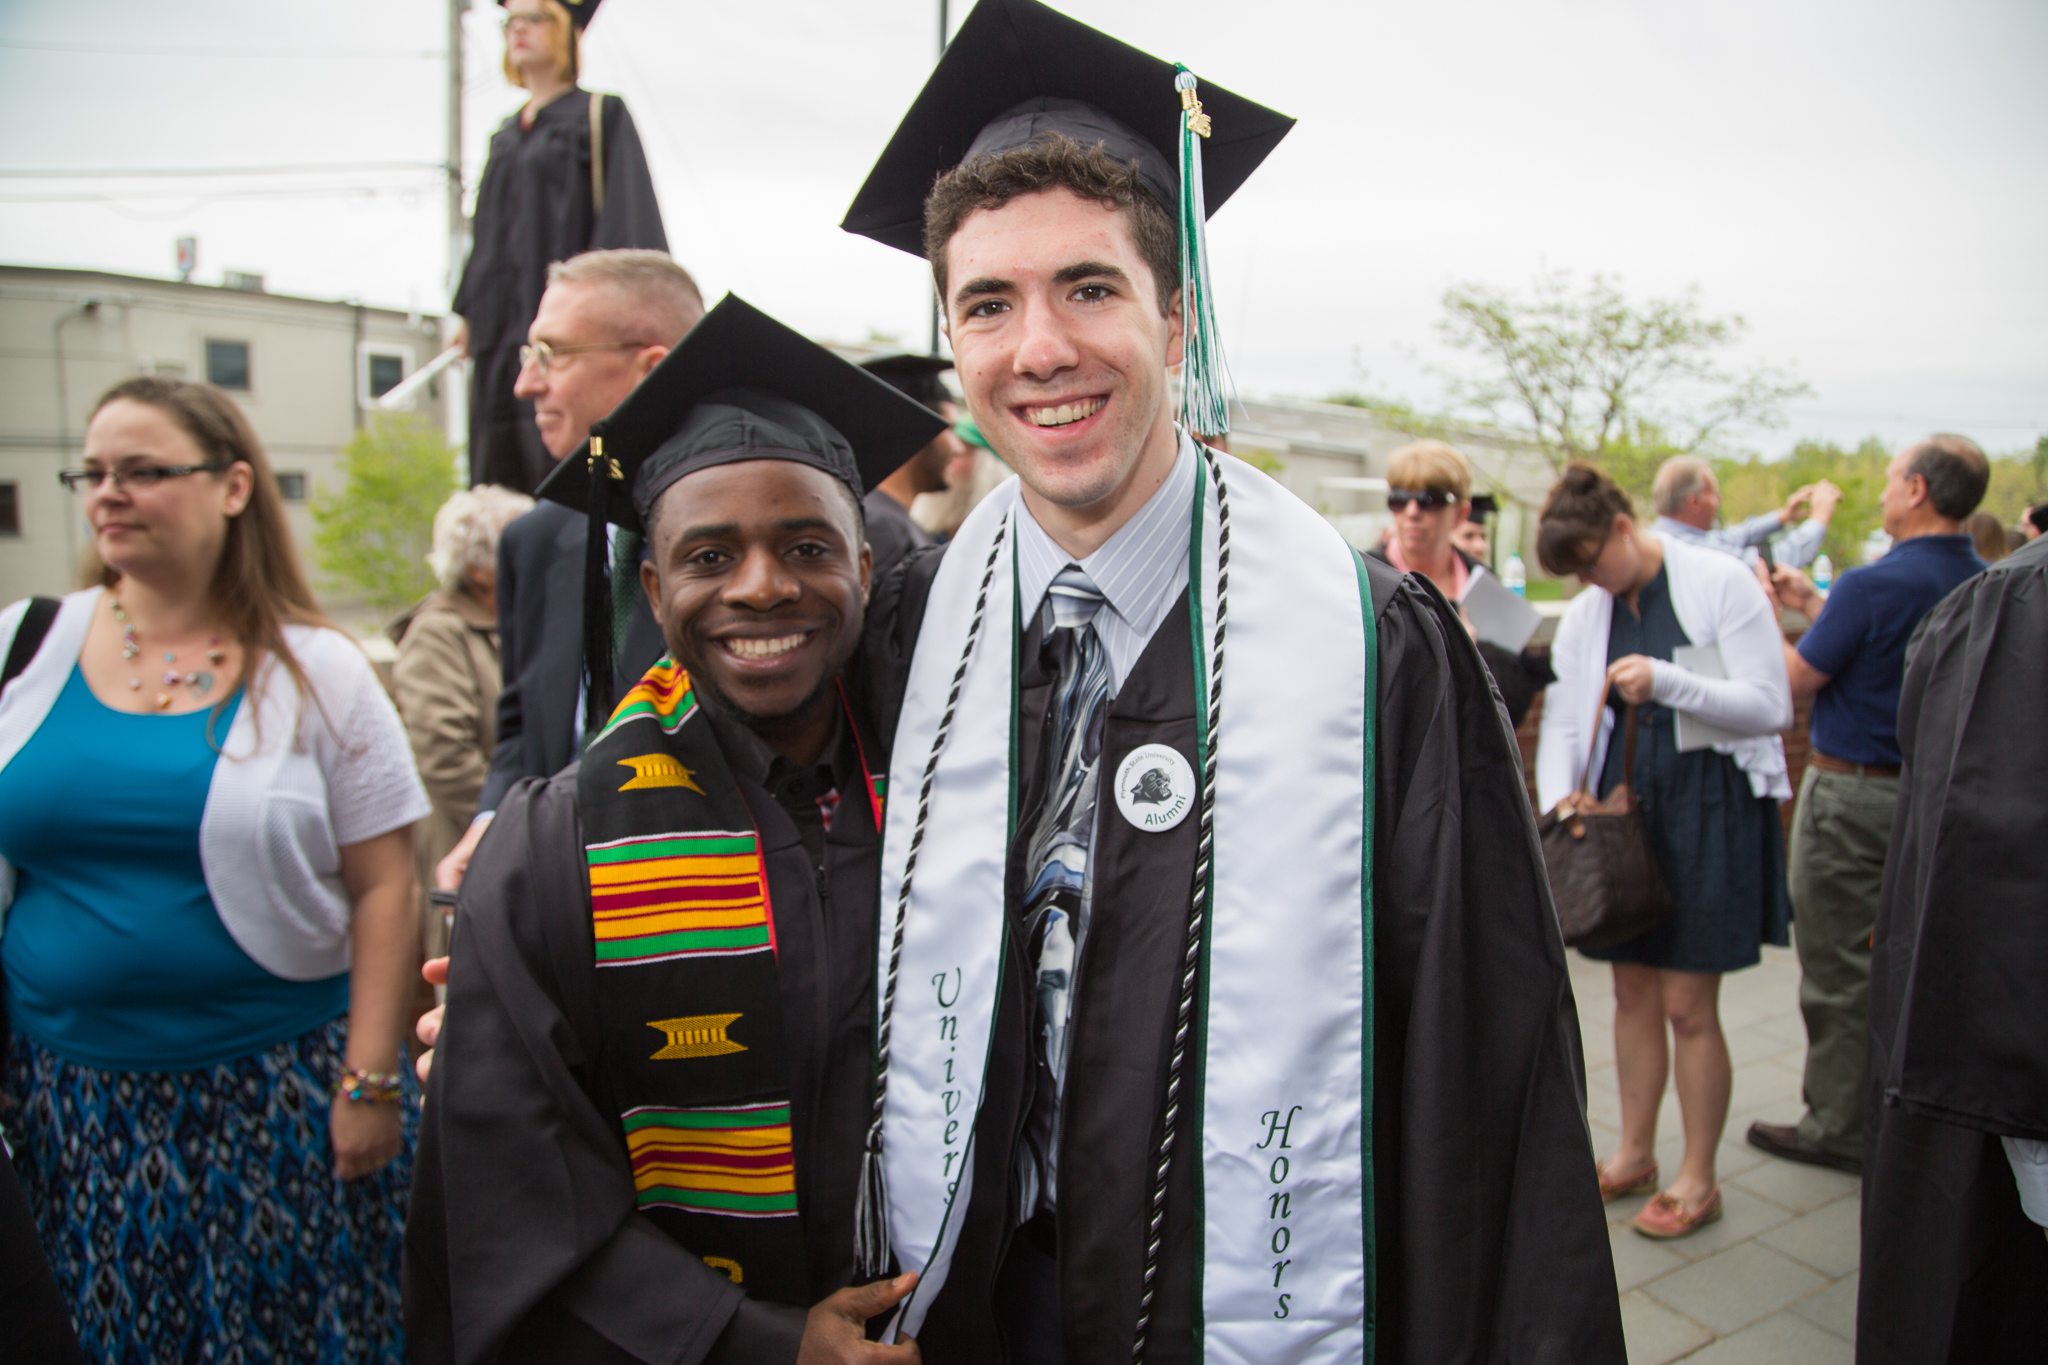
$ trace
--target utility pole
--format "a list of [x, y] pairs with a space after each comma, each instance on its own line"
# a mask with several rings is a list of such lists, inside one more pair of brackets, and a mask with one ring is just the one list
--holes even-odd
[[[464, 211], [463, 147], [464, 15], [469, 0], [448, 0], [446, 148], [447, 274], [446, 289], [452, 301], [464, 266], [469, 233]], [[444, 370], [440, 381], [444, 429], [450, 446], [456, 453], [457, 476], [462, 487], [468, 485], [468, 404], [466, 367], [460, 361]], [[453, 337], [445, 334], [440, 340], [445, 346]]]
[[[943, 301], [937, 297], [935, 283], [933, 289], [930, 328], [929, 354], [936, 356], [940, 354], [941, 324]], [[937, 0], [938, 31], [937, 36], [937, 54], [942, 59], [949, 43], [949, 9], [948, 0]]]
[[448, 290], [452, 298], [463, 265], [467, 236], [467, 225], [463, 209], [462, 132], [464, 58], [463, 43], [463, 17], [468, 0], [448, 0], [446, 150], [446, 175], [448, 254]]

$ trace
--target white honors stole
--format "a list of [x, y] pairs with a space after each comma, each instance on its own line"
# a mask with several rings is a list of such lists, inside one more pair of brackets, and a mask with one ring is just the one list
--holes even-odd
[[[1231, 522], [1213, 825], [1214, 852], [1193, 1043], [1182, 1088], [1198, 1153], [1197, 1356], [1208, 1362], [1368, 1361], [1372, 1352], [1371, 1001], [1370, 867], [1375, 766], [1370, 725], [1376, 696], [1376, 643], [1362, 561], [1325, 520], [1271, 479], [1238, 460], [1219, 454]], [[890, 1038], [883, 1146], [892, 1244], [901, 1266], [924, 1274], [895, 1327], [914, 1337], [946, 1279], [971, 1192], [974, 1139], [1005, 952], [1004, 867], [1016, 820], [1017, 637], [1013, 518], [1026, 515], [1014, 477], [985, 499], [961, 528], [933, 583], [898, 726], [884, 836], [877, 981], [887, 982], [895, 915], [920, 807], [917, 798], [985, 580], [985, 612], [934, 778], [905, 924]], [[1201, 619], [1194, 688], [1205, 717], [1215, 647], [1220, 523], [1207, 462], [1198, 466], [1189, 587]], [[1193, 629], [1190, 617], [1174, 614], [1159, 629]], [[1125, 818], [1105, 799], [1098, 819]]]

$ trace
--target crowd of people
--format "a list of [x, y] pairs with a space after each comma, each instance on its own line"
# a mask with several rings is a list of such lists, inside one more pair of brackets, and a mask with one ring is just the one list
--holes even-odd
[[[1746, 1135], [1775, 1156], [1866, 1175], [1858, 1358], [1889, 1363], [2031, 1358], [2048, 1336], [2048, 1033], [2033, 983], [2048, 964], [2040, 679], [2048, 656], [2048, 552], [1974, 526], [1990, 465], [1970, 440], [1938, 434], [1897, 453], [1880, 502], [1889, 551], [1820, 589], [1806, 577], [1844, 495], [1827, 482], [1726, 530], [1712, 467], [1681, 457], [1658, 472], [1651, 518], [1598, 466], [1566, 468], [1536, 521], [1538, 562], [1578, 586], [1548, 643], [1502, 642], [1478, 625], [1492, 570], [1470, 462], [1437, 439], [1388, 457], [1389, 535], [1364, 556], [1278, 483], [1189, 433], [1221, 430], [1196, 410], [1208, 324], [1180, 288], [1209, 211], [1238, 189], [1290, 122], [1029, 0], [982, 0], [856, 197], [846, 227], [930, 260], [953, 356], [842, 359], [731, 295], [709, 308], [663, 234], [625, 106], [576, 87], [576, 38], [595, 5], [505, 0], [506, 70], [533, 98], [494, 138], [458, 305], [474, 361], [472, 482], [434, 517], [434, 591], [396, 621], [390, 689], [314, 600], [264, 450], [234, 402], [211, 386], [148, 376], [99, 400], [71, 484], [94, 535], [86, 588], [0, 611], [0, 946], [7, 1030], [0, 1110], [0, 1318], [26, 1359], [790, 1362], [1372, 1359], [1615, 1362], [1626, 1358], [1603, 1202], [1642, 1193], [1641, 1234], [1683, 1239], [1722, 1216], [1716, 1160], [1731, 1100], [1720, 978], [1796, 940], [1807, 1031], [1806, 1117]], [[1663, 890], [1649, 927], [1578, 944], [1613, 971], [1620, 1143], [1596, 1152], [1542, 814], [1627, 814]], [[1180, 155], [1212, 118], [1257, 153], [1216, 168]], [[1654, 1156], [1666, 1076], [1675, 1076], [1684, 1158], [1668, 1180]], [[1810, 700], [1810, 752], [1795, 796], [1783, 736]], [[1541, 699], [1532, 808], [1513, 732]]]

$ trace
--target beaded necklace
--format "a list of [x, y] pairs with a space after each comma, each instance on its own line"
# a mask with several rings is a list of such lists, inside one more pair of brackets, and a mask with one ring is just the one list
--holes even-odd
[[[166, 650], [162, 656], [166, 668], [159, 678], [164, 690], [153, 694], [153, 704], [156, 710], [167, 710], [174, 698], [168, 689], [183, 685], [199, 696], [205, 696], [212, 688], [216, 679], [213, 671], [225, 658], [218, 635], [209, 636], [205, 653], [208, 667], [180, 673], [175, 667], [176, 651]], [[109, 594], [112, 614], [122, 627], [122, 658], [132, 661], [140, 655], [142, 646], [135, 626], [118, 600]], [[141, 676], [132, 676], [129, 685], [131, 690], [140, 691], [143, 685]]]

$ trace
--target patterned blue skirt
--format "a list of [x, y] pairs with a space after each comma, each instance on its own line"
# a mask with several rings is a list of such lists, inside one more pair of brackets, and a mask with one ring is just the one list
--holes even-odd
[[347, 1021], [338, 1019], [261, 1053], [201, 1070], [171, 1073], [110, 1072], [72, 1064], [17, 1032], [7, 1049], [6, 1093], [21, 1103], [8, 1118], [9, 1136], [29, 1206], [88, 1359], [122, 1365], [179, 1362], [402, 1362], [400, 1314], [400, 1253], [418, 1119], [418, 1090], [407, 1072], [401, 1154], [381, 1171], [352, 1183], [335, 1179], [329, 1132], [330, 1094], [343, 1065]]

